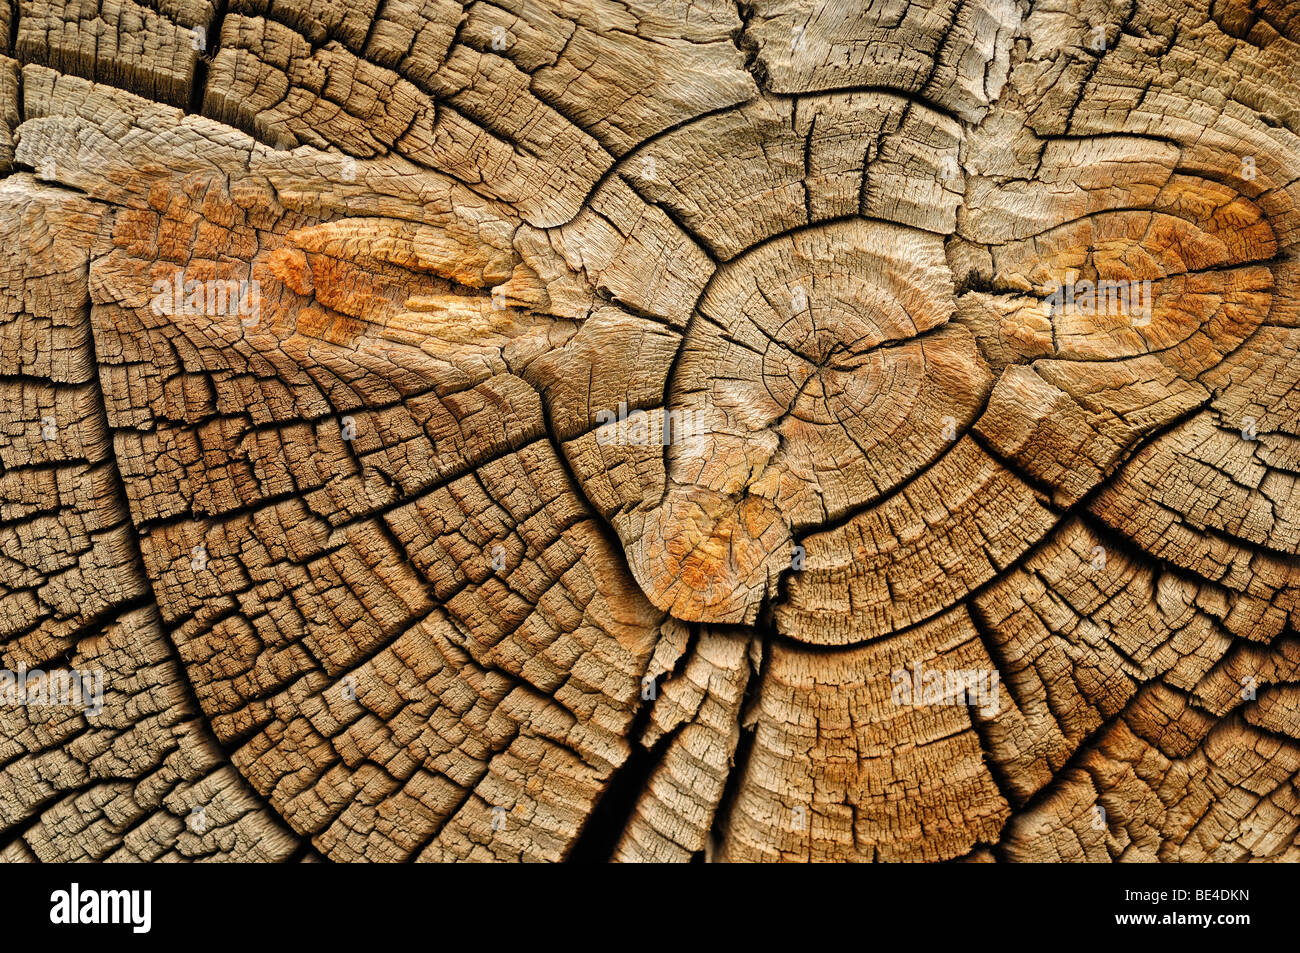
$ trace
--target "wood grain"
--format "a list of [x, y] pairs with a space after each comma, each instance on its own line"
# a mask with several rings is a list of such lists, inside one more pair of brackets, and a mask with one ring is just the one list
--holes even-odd
[[[888, 0], [664, 0], [240, 0], [169, 3], [0, 0], [0, 665], [29, 691], [0, 698], [0, 860], [673, 861], [1300, 861], [1300, 5], [1286, 0]], [[69, 671], [103, 678], [98, 705], [32, 694]]]

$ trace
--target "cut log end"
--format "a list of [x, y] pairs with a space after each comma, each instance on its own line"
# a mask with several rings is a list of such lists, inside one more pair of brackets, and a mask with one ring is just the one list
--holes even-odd
[[1300, 859], [1300, 485], [1300, 14], [1287, 2], [1139, 0], [1121, 10], [1028, 0], [839, 5], [803, 13], [782, 2], [461, 2], [109, 5], [92, 11], [60, 0], [0, 2], [0, 392], [0, 860], [1238, 861]]

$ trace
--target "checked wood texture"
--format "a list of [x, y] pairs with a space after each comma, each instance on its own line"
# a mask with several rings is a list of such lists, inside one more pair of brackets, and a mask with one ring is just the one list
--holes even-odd
[[[342, 861], [1180, 861], [1300, 861], [1300, 4], [1286, 0], [497, 0], [0, 0], [0, 669], [101, 672], [103, 707], [0, 703], [0, 859]], [[1060, 287], [1131, 282], [1150, 292], [1146, 315], [1049, 304]], [[977, 673], [992, 696], [898, 698], [900, 678]]]

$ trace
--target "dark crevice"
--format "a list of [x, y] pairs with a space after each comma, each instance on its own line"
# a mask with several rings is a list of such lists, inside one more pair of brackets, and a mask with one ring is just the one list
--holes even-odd
[[517, 723], [511, 735], [493, 748], [486, 761], [480, 765], [482, 769], [474, 779], [462, 787], [459, 783], [442, 775], [451, 785], [462, 789], [463, 793], [456, 803], [444, 813], [441, 818], [420, 842], [406, 854], [404, 861], [418, 861], [422, 854], [438, 840], [445, 829], [457, 819], [461, 812], [478, 794], [478, 787], [491, 771], [491, 763], [495, 756], [509, 749], [519, 738], [524, 725]]
[[35, 856], [40, 857], [36, 853], [31, 842], [27, 840], [27, 835], [35, 828], [43, 822], [45, 811], [54, 804], [64, 799], [75, 797], [78, 792], [60, 789], [30, 806], [28, 816], [19, 824], [7, 829], [3, 832], [10, 842], [22, 841], [25, 847]]
[[[736, 808], [742, 780], [746, 774], [753, 750], [756, 734], [756, 726], [742, 724], [736, 749], [732, 758], [732, 764], [715, 814], [713, 827], [710, 832], [711, 848], [715, 854], [721, 844], [725, 832], [731, 828], [731, 821]], [[742, 711], [749, 704], [750, 690], [747, 689]], [[755, 682], [761, 680], [756, 677]]]
[[1051, 779], [1029, 797], [1003, 827], [999, 840], [993, 851], [998, 860], [1006, 862], [1015, 862], [1008, 852], [1006, 830], [1019, 817], [1027, 815], [1039, 809], [1063, 784], [1071, 781], [1075, 775], [1081, 775], [1091, 780], [1091, 776], [1084, 765], [1085, 760], [1095, 752], [1098, 743], [1123, 722], [1134, 701], [1141, 697], [1140, 691], [1128, 700], [1117, 713], [1079, 740], [1073, 754], [1057, 769], [1053, 770]]
[[736, 808], [742, 780], [746, 774], [753, 751], [756, 734], [756, 722], [749, 717], [761, 696], [765, 673], [771, 656], [773, 636], [769, 618], [764, 618], [764, 630], [755, 637], [759, 639], [761, 655], [757, 669], [752, 671], [745, 688], [739, 709], [740, 715], [739, 736], [736, 748], [732, 755], [730, 769], [714, 815], [712, 828], [709, 834], [710, 844], [707, 854], [716, 854], [721, 844], [725, 832], [730, 829], [732, 816]]
[[303, 836], [299, 844], [292, 853], [285, 857], [282, 864], [301, 863], [309, 859], [321, 862], [332, 862], [314, 848], [309, 837]]
[[[17, 0], [13, 0], [10, 4], [11, 21], [9, 25], [8, 48], [8, 55], [17, 59], [17, 48], [19, 29], [19, 24], [21, 17], [21, 3]], [[23, 70], [19, 69], [20, 83]], [[20, 106], [20, 116], [24, 115]], [[10, 0], [3, 0], [4, 3]]]
[[1025, 799], [1017, 793], [1017, 789], [1013, 779], [1004, 766], [994, 756], [995, 747], [991, 735], [993, 719], [982, 715], [976, 702], [971, 701], [968, 693], [967, 698], [968, 719], [979, 742], [981, 761], [1001, 796], [1012, 811], [1022, 805]]
[[198, 115], [202, 114], [204, 97], [206, 92], [210, 65], [215, 59], [220, 40], [220, 33], [227, 10], [229, 0], [216, 0], [216, 5], [205, 36], [204, 47], [199, 50], [195, 62], [187, 112]]
[[[771, 637], [778, 642], [808, 652], [827, 654], [845, 651], [914, 631], [932, 622], [960, 605], [978, 597], [991, 588], [1005, 581], [1006, 577], [1040, 554], [1060, 527], [1070, 519], [1090, 510], [1098, 496], [1108, 490], [1115, 480], [1140, 452], [1200, 414], [1209, 403], [1207, 399], [1153, 430], [1135, 442], [1115, 465], [1113, 471], [1072, 504], [1063, 508], [1042, 500], [1045, 506], [1058, 517], [1056, 523], [1037, 541], [988, 580], [973, 588], [963, 596], [917, 620], [887, 633], [854, 642], [831, 645], [805, 643], [777, 631]], [[1010, 461], [1000, 460], [1001, 464], [1039, 496], [1039, 491], [1033, 489], [1036, 481], [1024, 476]], [[821, 529], [811, 535], [822, 535], [829, 530], [845, 524], [861, 513], [855, 513], [830, 527]], [[787, 591], [781, 585], [794, 570], [786, 569], [777, 590], [783, 594]], [[861, 508], [864, 512], [873, 509], [873, 504]]]
[[754, 13], [754, 5], [738, 0], [736, 6], [741, 25], [731, 32], [731, 38], [738, 51], [744, 56], [744, 68], [752, 76], [757, 87], [761, 90], [767, 90], [769, 77], [765, 66], [759, 58], [760, 49], [757, 41], [749, 35], [749, 25]]
[[[125, 536], [124, 566], [143, 583], [141, 595], [113, 607], [119, 619], [127, 612], [146, 611], [155, 623], [166, 654], [159, 662], [175, 664], [179, 676], [172, 684], [183, 700], [180, 704], [189, 710], [189, 716], [200, 727], [198, 742], [210, 746], [218, 752], [225, 763], [235, 769], [243, 795], [269, 818], [275, 818], [288, 829], [291, 825], [269, 803], [235, 765], [235, 749], [223, 743], [209, 722], [173, 634], [165, 622], [153, 580], [147, 571], [138, 535], [132, 533]], [[96, 429], [107, 436], [108, 449], [106, 460], [111, 475], [110, 486], [111, 496], [105, 505], [118, 508], [126, 521], [133, 524], [135, 517], [118, 463], [102, 387], [103, 383], [97, 374], [92, 378], [94, 400], [88, 419]], [[98, 370], [106, 366], [98, 360], [98, 351], [101, 346], [91, 314], [91, 305], [86, 305], [80, 313], [86, 332], [86, 346], [93, 367]]]
[[[653, 771], [662, 761], [669, 747], [679, 734], [680, 728], [665, 734], [649, 750], [640, 744], [639, 740], [649, 723], [654, 701], [646, 701], [637, 713], [628, 734], [631, 751], [627, 759], [610, 780], [591, 811], [581, 831], [568, 852], [566, 860], [573, 863], [605, 863], [611, 861], [615, 850], [635, 811], [639, 800], [646, 790]], [[667, 677], [665, 673], [656, 678], [656, 698]]]

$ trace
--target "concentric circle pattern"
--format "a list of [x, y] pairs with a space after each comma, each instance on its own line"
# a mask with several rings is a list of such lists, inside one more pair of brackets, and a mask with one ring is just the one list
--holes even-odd
[[554, 0], [109, 4], [89, 13], [62, 0], [0, 0], [0, 230], [9, 253], [0, 276], [0, 860], [1300, 860], [1300, 8], [1273, 0], [1139, 0], [1130, 4], [981, 0], [795, 4], [779, 0]]
[[773, 238], [721, 267], [708, 285], [683, 339], [667, 392], [666, 412], [684, 431], [666, 449], [667, 489], [638, 540], [627, 540], [632, 571], [651, 600], [680, 619], [717, 623], [752, 622], [781, 574], [797, 561], [794, 537], [874, 503], [934, 461], [973, 419], [992, 382], [970, 331], [952, 324], [954, 283], [938, 235], [855, 217]]

